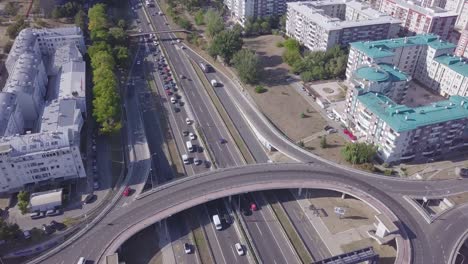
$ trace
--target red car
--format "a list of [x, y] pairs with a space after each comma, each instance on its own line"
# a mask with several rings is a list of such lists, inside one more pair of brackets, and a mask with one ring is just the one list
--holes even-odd
[[255, 203], [253, 202], [251, 202], [250, 205], [250, 210], [253, 211], [257, 211], [258, 209]]
[[132, 192], [131, 188], [127, 186], [124, 190], [123, 192], [123, 196], [127, 197], [131, 195], [131, 190]]
[[172, 95], [173, 94], [170, 90], [166, 90], [166, 94], [168, 95]]

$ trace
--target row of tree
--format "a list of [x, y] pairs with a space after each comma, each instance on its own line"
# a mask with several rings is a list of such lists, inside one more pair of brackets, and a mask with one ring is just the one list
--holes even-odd
[[93, 115], [100, 127], [100, 132], [109, 134], [121, 129], [120, 114], [120, 97], [118, 91], [118, 80], [114, 72], [118, 64], [121, 68], [127, 63], [129, 55], [128, 54], [126, 34], [123, 27], [126, 23], [118, 21], [119, 26], [114, 27], [112, 21], [109, 20], [106, 11], [106, 5], [102, 4], [97, 4], [88, 10], [89, 23], [88, 27], [93, 44], [87, 49], [91, 60], [91, 66], [93, 70], [93, 93], [94, 97], [93, 102]]
[[304, 57], [301, 53], [301, 48], [299, 42], [293, 39], [287, 39], [282, 44], [285, 49], [282, 57], [285, 62], [292, 67], [293, 73], [300, 74], [301, 78], [304, 82], [337, 78], [344, 78], [348, 55], [346, 50], [341, 49], [338, 45], [326, 51], [315, 51], [305, 52]]
[[58, 5], [54, 7], [51, 14], [53, 19], [64, 18], [71, 18], [75, 16], [78, 12], [78, 11], [82, 9], [80, 4], [74, 1], [70, 1], [62, 5]]
[[12, 224], [7, 222], [2, 218], [0, 216], [0, 240], [11, 240], [13, 239], [19, 234], [20, 230], [18, 225], [16, 224]]
[[268, 16], [264, 17], [255, 19], [249, 18], [246, 22], [244, 28], [244, 35], [247, 36], [252, 36], [265, 34], [269, 34], [273, 33], [273, 30], [278, 30], [282, 28], [282, 23], [286, 22], [285, 21], [284, 16], [283, 17], [275, 16]]

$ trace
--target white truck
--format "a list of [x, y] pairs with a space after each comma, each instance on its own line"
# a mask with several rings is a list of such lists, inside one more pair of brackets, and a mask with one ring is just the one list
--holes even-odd
[[216, 213], [216, 215], [213, 215], [213, 222], [215, 226], [216, 230], [220, 230], [222, 229], [222, 225], [219, 217]]

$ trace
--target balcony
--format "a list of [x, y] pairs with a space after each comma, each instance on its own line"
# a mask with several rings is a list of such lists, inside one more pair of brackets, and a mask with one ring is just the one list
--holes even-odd
[[407, 160], [412, 159], [416, 156], [415, 155], [414, 153], [405, 153], [405, 155], [404, 153], [400, 159], [403, 160]]
[[421, 154], [425, 156], [430, 155], [434, 153], [434, 149], [430, 149], [432, 150], [425, 150], [422, 152], [423, 153]]

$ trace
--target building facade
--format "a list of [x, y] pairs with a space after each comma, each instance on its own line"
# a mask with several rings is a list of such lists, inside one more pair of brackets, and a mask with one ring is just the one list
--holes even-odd
[[[421, 160], [440, 157], [455, 150], [462, 150], [468, 148], [468, 63], [462, 58], [451, 55], [455, 49], [455, 45], [444, 41], [433, 35], [420, 35], [416, 36], [386, 40], [351, 43], [351, 48], [346, 71], [347, 81], [350, 88], [347, 92], [344, 120], [349, 129], [357, 136], [359, 141], [367, 142], [377, 146], [379, 156], [386, 162], [407, 162], [414, 159]], [[416, 107], [409, 107], [402, 104], [407, 94], [408, 85], [411, 80], [416, 80], [421, 84], [444, 96], [447, 100]]]
[[268, 16], [281, 16], [286, 13], [286, 4], [287, 0], [224, 0], [224, 3], [228, 9], [232, 18], [238, 23], [243, 26], [244, 26], [248, 19], [254, 19], [263, 17]]
[[76, 27], [69, 28], [41, 29], [28, 28], [21, 31], [18, 36], [6, 61], [6, 66], [9, 77], [3, 90], [0, 94], [0, 192], [6, 192], [17, 191], [25, 187], [60, 181], [66, 179], [81, 177], [86, 177], [80, 151], [80, 134], [86, 112], [85, 91], [85, 64], [82, 55], [86, 50], [82, 33], [80, 29]]
[[324, 1], [298, 2], [291, 2], [287, 4], [287, 9], [286, 34], [295, 39], [311, 50], [326, 50], [336, 45], [345, 46], [352, 42], [362, 40], [377, 40], [395, 37], [400, 29], [400, 21], [372, 9], [366, 4], [356, 1], [334, 0], [326, 0]]
[[462, 31], [456, 48], [455, 55], [463, 57], [468, 58], [468, 29], [466, 29]]
[[444, 40], [448, 40], [457, 20], [458, 14], [454, 11], [447, 11], [439, 7], [423, 7], [413, 2], [401, 0], [382, 0], [379, 7], [380, 11], [389, 15], [402, 21], [402, 30], [399, 34], [406, 35], [410, 35], [430, 33], [438, 35]]

